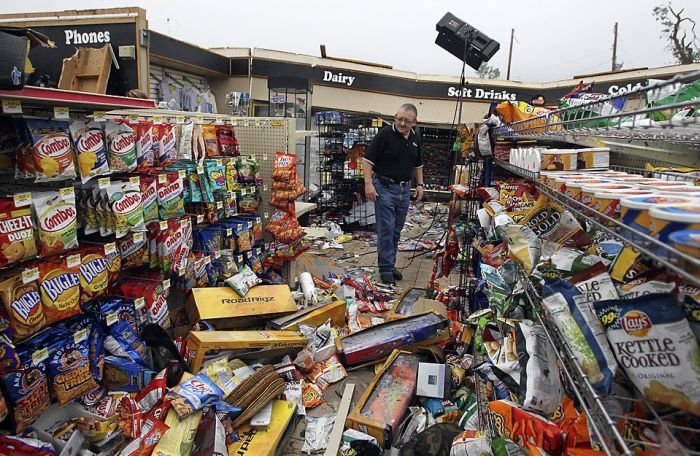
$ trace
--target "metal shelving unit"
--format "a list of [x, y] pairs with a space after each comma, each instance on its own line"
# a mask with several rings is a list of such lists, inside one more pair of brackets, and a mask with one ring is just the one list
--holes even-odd
[[[700, 166], [700, 119], [696, 112], [700, 106], [700, 99], [681, 100], [679, 86], [700, 79], [700, 71], [676, 76], [669, 80], [621, 94], [552, 111], [544, 115], [496, 127], [492, 132], [498, 139], [515, 140], [531, 140], [564, 142], [589, 147], [609, 147], [612, 153], [634, 160], [640, 158], [654, 162], [664, 161], [689, 166]], [[667, 100], [662, 104], [658, 103], [661, 98]], [[678, 115], [685, 111], [690, 115]]]

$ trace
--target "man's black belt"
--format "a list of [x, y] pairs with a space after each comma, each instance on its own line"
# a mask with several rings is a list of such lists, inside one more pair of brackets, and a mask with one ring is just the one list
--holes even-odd
[[374, 177], [383, 185], [392, 185], [397, 184], [401, 186], [404, 186], [412, 184], [410, 180], [404, 181], [398, 181], [392, 178], [380, 175], [376, 173], [374, 173]]

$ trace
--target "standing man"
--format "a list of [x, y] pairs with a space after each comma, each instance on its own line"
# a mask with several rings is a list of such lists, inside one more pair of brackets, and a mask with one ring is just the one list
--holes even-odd
[[416, 175], [416, 202], [423, 198], [423, 164], [419, 140], [413, 128], [417, 121], [417, 109], [415, 105], [407, 103], [401, 106], [396, 114], [394, 123], [382, 129], [372, 140], [364, 156], [363, 170], [365, 185], [365, 193], [368, 200], [375, 202], [375, 215], [376, 221], [378, 266], [382, 283], [393, 284], [404, 277], [395, 267], [400, 234], [404, 225], [410, 201], [411, 180], [414, 170]]

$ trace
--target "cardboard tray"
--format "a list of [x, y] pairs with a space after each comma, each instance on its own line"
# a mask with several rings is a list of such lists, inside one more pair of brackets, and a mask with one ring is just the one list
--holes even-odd
[[295, 303], [288, 285], [260, 285], [250, 289], [246, 296], [242, 297], [232, 289], [227, 287], [194, 288], [190, 296], [185, 303], [185, 308], [191, 324], [201, 320], [205, 320], [213, 325], [217, 330], [243, 328], [263, 324], [268, 320], [277, 317], [294, 313], [298, 310]]
[[[377, 373], [372, 381], [365, 390], [348, 416], [346, 423], [347, 427], [363, 432], [377, 439], [380, 448], [390, 448], [394, 431], [398, 428], [415, 398], [416, 384], [416, 377], [420, 356], [405, 351], [393, 350], [389, 357]], [[401, 357], [402, 364], [412, 364], [412, 371], [399, 368], [396, 362]], [[383, 417], [376, 416], [383, 413]]]
[[402, 294], [397, 303], [388, 313], [385, 318], [385, 321], [392, 321], [409, 316], [431, 311], [435, 311], [447, 318], [446, 307], [441, 303], [431, 299], [425, 298], [425, 288], [409, 288]]
[[303, 324], [313, 326], [320, 326], [330, 318], [333, 326], [340, 327], [344, 326], [346, 313], [346, 302], [333, 294], [331, 302], [312, 306], [289, 315], [279, 317], [268, 322], [267, 327], [279, 330], [295, 330], [299, 328], [299, 324]]
[[239, 330], [235, 331], [191, 331], [186, 342], [191, 355], [190, 367], [193, 372], [197, 372], [203, 363], [206, 353], [211, 350], [231, 350], [236, 349], [295, 348], [302, 349], [307, 345], [308, 339], [297, 332], [268, 330], [261, 331], [249, 330]]

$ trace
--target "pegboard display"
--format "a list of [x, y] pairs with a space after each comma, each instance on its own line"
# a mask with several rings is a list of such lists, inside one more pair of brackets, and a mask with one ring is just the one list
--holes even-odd
[[260, 173], [264, 183], [260, 192], [262, 200], [258, 213], [262, 216], [265, 225], [274, 209], [269, 203], [272, 191], [272, 176], [276, 152], [295, 153], [296, 143], [295, 118], [255, 117], [247, 117], [239, 118], [232, 118], [232, 123], [235, 129], [235, 134], [240, 146], [241, 156], [253, 156], [260, 162]]

